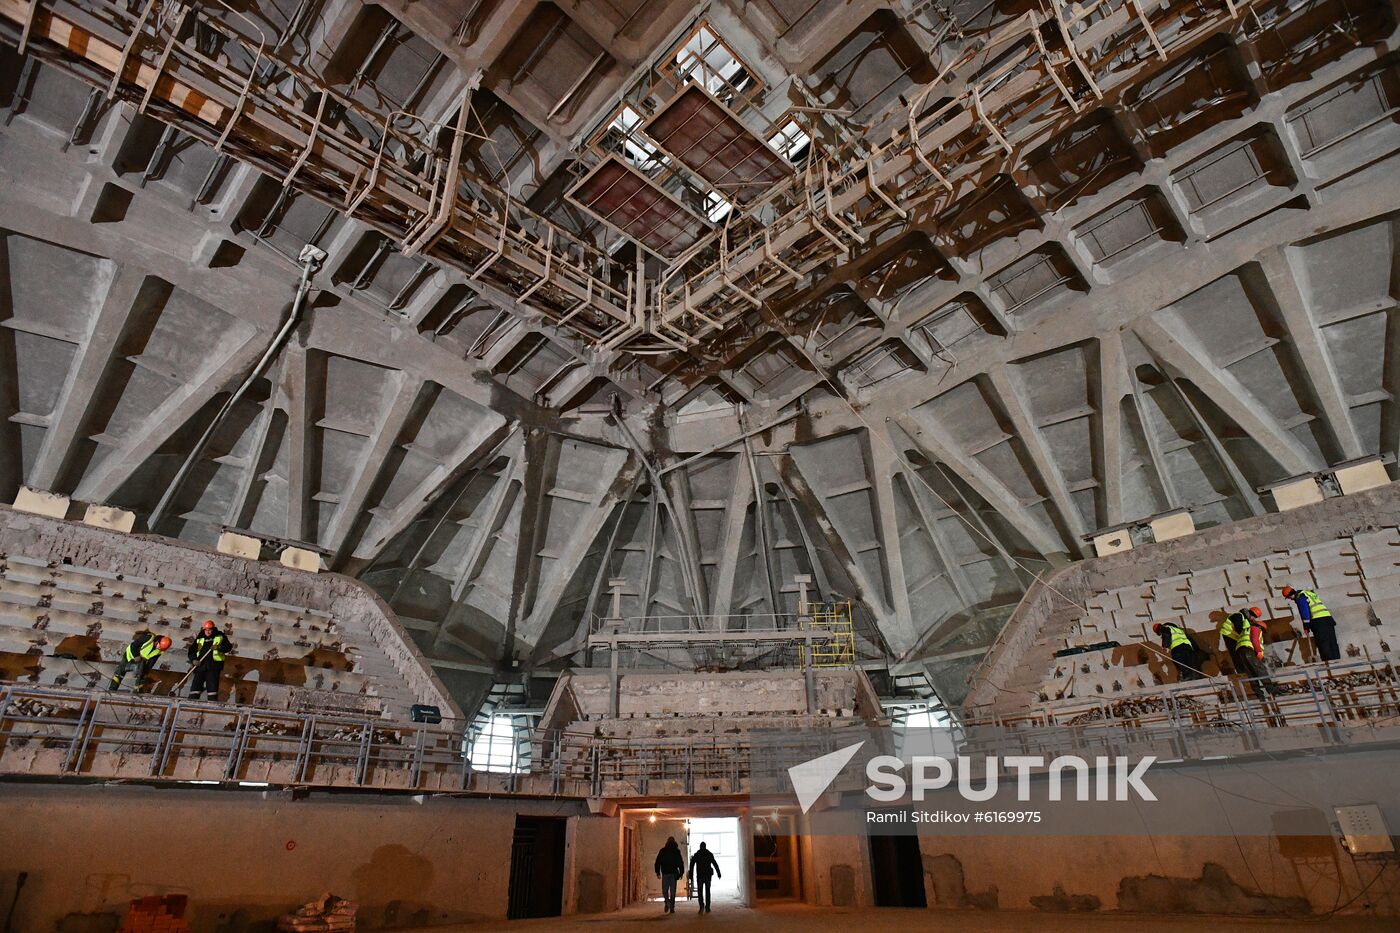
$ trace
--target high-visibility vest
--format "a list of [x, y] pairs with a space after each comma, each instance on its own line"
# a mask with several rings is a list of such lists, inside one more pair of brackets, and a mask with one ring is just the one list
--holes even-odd
[[1251, 628], [1253, 623], [1251, 618], [1242, 612], [1237, 612], [1229, 615], [1222, 626], [1221, 633], [1227, 641], [1233, 642], [1232, 648], [1243, 646], [1252, 649]]
[[1320, 617], [1330, 617], [1331, 613], [1315, 591], [1307, 590], [1301, 590], [1300, 595], [1304, 597], [1307, 602], [1311, 619], [1316, 619]]
[[1173, 650], [1181, 646], [1187, 646], [1191, 645], [1191, 641], [1184, 628], [1178, 625], [1167, 622], [1164, 626], [1167, 630], [1169, 637], [1168, 649]]
[[211, 638], [207, 638], [202, 635], [198, 636], [195, 641], [195, 655], [197, 659], [203, 657], [206, 652], [205, 642], [210, 642], [209, 650], [211, 659], [216, 662], [222, 662], [225, 658], [223, 651], [227, 644], [227, 640], [222, 632], [218, 632]]
[[137, 653], [133, 654], [133, 645], [126, 646], [124, 658], [128, 662], [134, 662], [138, 657], [144, 660], [151, 660], [158, 657], [163, 652], [159, 647], [159, 640], [157, 636], [150, 636], [146, 642], [142, 644]]

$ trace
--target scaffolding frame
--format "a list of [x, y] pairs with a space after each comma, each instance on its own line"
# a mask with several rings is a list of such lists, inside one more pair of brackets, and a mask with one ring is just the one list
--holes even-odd
[[[567, 232], [462, 165], [460, 144], [442, 152], [434, 125], [377, 113], [333, 90], [270, 47], [252, 23], [222, 3], [209, 7], [177, 7], [173, 17], [152, 0], [133, 10], [120, 0], [29, 0], [0, 0], [0, 20], [7, 42], [59, 67], [108, 97], [128, 101], [152, 118], [177, 129], [376, 230], [409, 254], [417, 253], [519, 297], [522, 304], [595, 348], [653, 354], [695, 347], [736, 327], [748, 310], [800, 292], [807, 272], [856, 255], [871, 233], [935, 199], [944, 209], [982, 189], [988, 179], [1075, 119], [1085, 100], [1116, 102], [1128, 88], [1185, 57], [1224, 29], [1238, 30], [1254, 0], [1202, 4], [1191, 0], [1127, 3], [1105, 0], [1024, 13], [986, 36], [915, 93], [892, 137], [869, 152], [855, 136], [820, 153], [811, 145], [805, 167], [746, 206], [734, 205], [721, 224], [650, 278], [640, 266], [621, 262]], [[219, 36], [219, 54], [206, 54], [186, 33]], [[928, 110], [925, 101], [954, 87], [962, 90]], [[906, 193], [897, 204], [886, 192], [894, 187]], [[185, 29], [191, 17], [203, 28]]]

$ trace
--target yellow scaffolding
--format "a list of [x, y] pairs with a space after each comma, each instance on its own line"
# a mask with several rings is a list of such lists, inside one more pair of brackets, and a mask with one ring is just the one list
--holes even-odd
[[852, 606], [851, 601], [826, 603], [808, 603], [808, 622], [813, 629], [825, 630], [828, 636], [824, 641], [814, 642], [808, 646], [808, 659], [812, 668], [832, 668], [853, 666], [855, 662], [855, 643]]

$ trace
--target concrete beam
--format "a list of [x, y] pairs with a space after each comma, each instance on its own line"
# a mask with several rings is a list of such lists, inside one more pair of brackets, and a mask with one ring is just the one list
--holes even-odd
[[387, 460], [394, 450], [400, 435], [413, 412], [424, 384], [422, 380], [401, 370], [390, 377], [392, 381], [391, 400], [377, 426], [368, 450], [363, 457], [344, 495], [328, 530], [324, 546], [337, 556], [343, 548]]
[[1156, 356], [1195, 386], [1277, 461], [1285, 473], [1294, 475], [1319, 470], [1324, 465], [1274, 418], [1231, 373], [1214, 365], [1191, 338], [1175, 330], [1168, 330], [1159, 320], [1148, 318], [1135, 323], [1132, 329]]
[[99, 388], [116, 352], [119, 339], [133, 313], [141, 302], [159, 300], [160, 285], [130, 266], [120, 265], [92, 319], [91, 325], [73, 360], [59, 400], [55, 407], [37, 457], [30, 471], [29, 482], [41, 488], [56, 488], [62, 476], [64, 466], [74, 453], [81, 429], [86, 424], [95, 404], [105, 397]]
[[1063, 477], [1045, 440], [1030, 413], [1028, 405], [1005, 365], [998, 365], [988, 371], [989, 384], [993, 394], [1014, 427], [1029, 456], [1042, 485], [1068, 531], [1076, 551], [1085, 552], [1081, 537], [1088, 530], [1081, 514], [1072, 499]]
[[1291, 342], [1309, 393], [1319, 404], [1323, 418], [1337, 444], [1343, 460], [1357, 459], [1367, 454], [1352, 419], [1343, 385], [1317, 322], [1300, 288], [1297, 276], [1286, 250], [1272, 250], [1259, 256], [1259, 264], [1270, 294]]

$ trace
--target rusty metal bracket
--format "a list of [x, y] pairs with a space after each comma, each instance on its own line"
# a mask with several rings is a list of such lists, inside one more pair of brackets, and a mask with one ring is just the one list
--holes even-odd
[[1051, 56], [1045, 44], [1039, 28], [1034, 27], [1030, 30], [1045, 66], [1045, 70], [1070, 106], [1074, 113], [1078, 114], [1080, 110], [1079, 104], [1072, 93], [1059, 76]]
[[479, 71], [473, 81], [469, 81], [464, 91], [443, 178], [441, 197], [435, 184], [433, 190], [433, 199], [438, 202], [436, 211], [432, 211], [432, 201], [429, 210], [424, 216], [423, 230], [412, 229], [401, 245], [401, 253], [405, 256], [412, 256], [432, 245], [451, 224], [455, 210], [460, 172], [461, 157], [472, 94], [479, 77]]
[[282, 183], [284, 190], [288, 187], [306, 162], [316, 144], [324, 115], [325, 104], [329, 95], [325, 92], [321, 92], [312, 128], [306, 143], [298, 157], [284, 178]]
[[[156, 0], [147, 0], [142, 12], [133, 27], [131, 34], [128, 38], [117, 61], [112, 79], [107, 90], [108, 99], [114, 99], [130, 58], [150, 16], [156, 4]], [[19, 54], [23, 54], [24, 46], [22, 41]], [[38, 0], [34, 0], [34, 6], [38, 6]]]
[[980, 93], [976, 85], [972, 85], [971, 90], [975, 111], [978, 118], [1003, 149], [1008, 156], [1014, 155], [1013, 148], [1004, 136], [987, 116], [983, 108]]
[[866, 179], [869, 189], [875, 194], [893, 211], [903, 220], [908, 220], [908, 212], [902, 208], [882, 190], [880, 186], [875, 180], [871, 163], [873, 157], [868, 157], [865, 161], [865, 169]]
[[1129, 1], [1144, 29], [1148, 38], [1155, 50], [1159, 60], [1166, 61], [1167, 55], [1146, 12], [1143, 7], [1140, 0], [1129, 0]]
[[31, 0], [25, 16], [17, 49], [18, 56], [24, 56], [33, 26], [37, 18], [40, 0]]
[[186, 6], [182, 10], [178, 21], [174, 27], [160, 57], [155, 64], [149, 84], [146, 88], [138, 107], [138, 113], [144, 113], [162, 77], [169, 58], [174, 48], [178, 43], [178, 37], [183, 29], [188, 18], [193, 13], [193, 7]]
[[923, 151], [918, 126], [918, 112], [932, 89], [931, 84], [923, 90], [909, 107], [909, 116], [908, 125], [911, 147], [916, 158], [951, 195], [953, 187], [948, 179], [929, 159]]
[[1054, 18], [1065, 46], [1066, 52], [1074, 62], [1096, 98], [1103, 99], [1103, 93], [1094, 79], [1090, 70], [1079, 54], [1071, 35], [1060, 14], [1063, 7], [1063, 0], [1055, 0], [1054, 9]]

